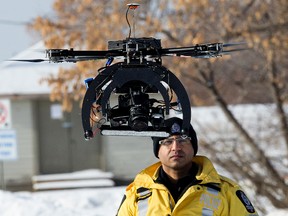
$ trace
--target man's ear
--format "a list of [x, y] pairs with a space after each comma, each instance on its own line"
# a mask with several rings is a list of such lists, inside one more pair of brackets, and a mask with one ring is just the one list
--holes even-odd
[[159, 160], [159, 151], [161, 147], [161, 144], [158, 149], [157, 157]]

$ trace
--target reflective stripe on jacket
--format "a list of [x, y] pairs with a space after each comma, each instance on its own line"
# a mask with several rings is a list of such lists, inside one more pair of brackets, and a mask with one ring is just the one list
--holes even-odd
[[197, 180], [201, 180], [201, 182], [195, 185], [190, 186], [176, 203], [174, 201], [172, 196], [168, 190], [163, 184], [154, 183], [158, 176], [158, 170], [161, 165], [161, 162], [156, 163], [140, 172], [135, 178], [133, 182], [126, 188], [126, 192], [123, 200], [118, 212], [117, 216], [189, 216], [258, 216], [252, 204], [237, 184], [231, 180], [218, 174], [210, 160], [203, 156], [195, 156], [192, 161], [199, 165], [199, 170], [196, 176]]

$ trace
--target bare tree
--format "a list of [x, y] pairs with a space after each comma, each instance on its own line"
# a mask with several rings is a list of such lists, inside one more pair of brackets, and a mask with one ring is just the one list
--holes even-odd
[[[225, 157], [220, 157], [215, 154], [213, 158], [220, 164], [232, 173], [237, 170], [239, 176], [237, 178], [244, 176], [254, 183], [258, 194], [268, 197], [275, 207], [285, 208], [288, 203], [288, 199], [286, 195], [288, 192], [288, 188], [283, 177], [273, 165], [271, 160], [266, 156], [264, 151], [258, 146], [262, 143], [257, 143], [230, 110], [227, 103], [223, 98], [215, 85], [214, 72], [211, 63], [207, 63], [209, 65], [204, 72], [200, 67], [198, 71], [200, 79], [194, 78], [194, 80], [209, 89], [214, 98], [214, 99], [229, 121], [241, 136], [243, 141], [238, 141], [239, 148], [233, 148], [233, 155], [229, 158]], [[246, 143], [249, 147], [249, 151], [243, 154], [241, 145], [242, 146], [241, 142]], [[220, 151], [215, 148], [213, 148], [215, 140], [209, 145], [205, 143], [207, 149], [215, 151]], [[255, 164], [258, 164], [258, 167], [262, 170], [255, 171]], [[225, 155], [227, 152], [222, 148], [220, 152]], [[277, 193], [272, 191], [276, 186], [278, 189]], [[266, 178], [268, 174], [269, 178], [267, 180]], [[227, 140], [223, 142], [229, 142]]]
[[[254, 54], [262, 56], [262, 60], [257, 64], [264, 64], [267, 68], [260, 68], [266, 72], [265, 86], [270, 85], [271, 102], [276, 104], [276, 111], [279, 121], [281, 131], [287, 147], [288, 147], [287, 136], [288, 131], [287, 124], [287, 119], [284, 108], [287, 91], [287, 73], [283, 67], [283, 60], [280, 55], [287, 56], [285, 38], [288, 32], [282, 28], [287, 25], [285, 19], [283, 19], [284, 13], [287, 13], [287, 2], [279, 2], [272, 4], [268, 2], [245, 1], [244, 8], [232, 2], [229, 7], [235, 8], [237, 6], [239, 14], [242, 14], [241, 19], [233, 19], [232, 16], [233, 9], [227, 11], [224, 17], [229, 17], [228, 22], [222, 23], [226, 28], [223, 32], [224, 38], [233, 38], [242, 37], [251, 44]], [[267, 197], [277, 207], [283, 208], [288, 205], [288, 201], [287, 196], [288, 188], [284, 181], [283, 174], [279, 173], [272, 161], [260, 147], [261, 143], [257, 143], [248, 132], [241, 124], [229, 109], [227, 103], [223, 97], [225, 95], [219, 89], [223, 84], [215, 78], [218, 72], [215, 66], [208, 62], [205, 66], [196, 67], [197, 72], [196, 76], [190, 76], [186, 73], [182, 73], [185, 77], [189, 77], [195, 81], [206, 87], [213, 96], [215, 101], [228, 119], [244, 140], [245, 144], [249, 144], [251, 158], [247, 160], [246, 151], [244, 156], [236, 149], [234, 156], [238, 160], [234, 161], [223, 157], [215, 157], [219, 164], [225, 167], [232, 172], [236, 168], [240, 174], [253, 182], [258, 193]], [[260, 173], [256, 171], [251, 174], [247, 170], [254, 170], [255, 164], [262, 168]], [[246, 26], [240, 26], [239, 21], [246, 23]], [[269, 179], [265, 178], [268, 173]], [[248, 11], [254, 11], [253, 14]], [[262, 88], [262, 91], [268, 92]], [[277, 187], [277, 192], [274, 191]]]

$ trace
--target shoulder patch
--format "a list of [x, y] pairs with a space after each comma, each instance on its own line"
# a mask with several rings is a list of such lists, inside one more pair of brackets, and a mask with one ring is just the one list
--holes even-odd
[[239, 190], [237, 190], [236, 193], [237, 196], [245, 207], [248, 212], [251, 213], [255, 213], [255, 210], [252, 204], [248, 198], [243, 191]]

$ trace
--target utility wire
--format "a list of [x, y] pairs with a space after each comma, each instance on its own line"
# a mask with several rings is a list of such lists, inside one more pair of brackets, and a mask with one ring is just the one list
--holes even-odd
[[8, 20], [0, 19], [0, 24], [5, 25], [28, 25], [32, 23], [29, 22], [24, 22], [18, 21]]

